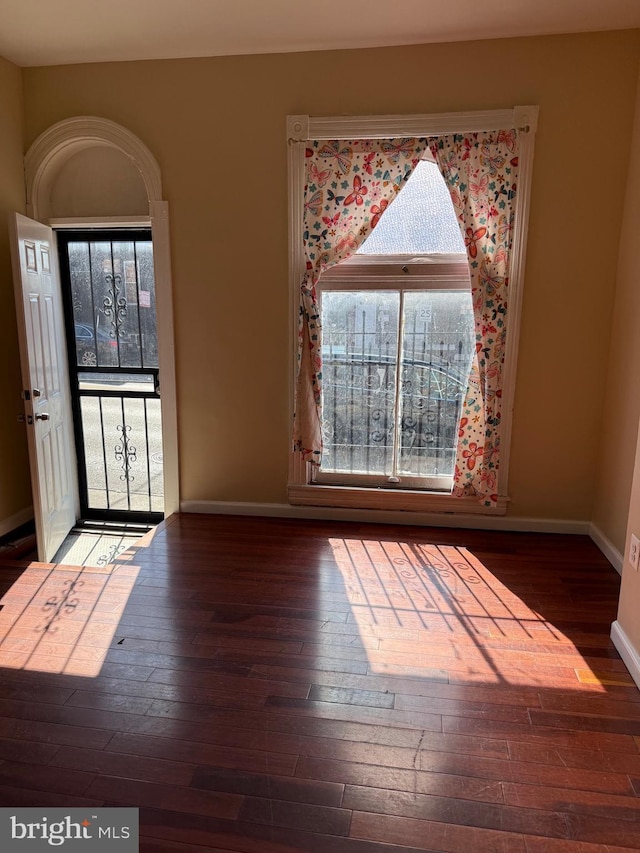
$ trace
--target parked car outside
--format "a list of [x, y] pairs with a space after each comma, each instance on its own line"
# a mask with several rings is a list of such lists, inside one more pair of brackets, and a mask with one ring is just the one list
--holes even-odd
[[98, 327], [97, 332], [91, 325], [82, 323], [75, 323], [74, 328], [76, 347], [76, 355], [77, 365], [86, 367], [105, 366], [113, 366], [118, 364], [118, 343], [109, 330]]

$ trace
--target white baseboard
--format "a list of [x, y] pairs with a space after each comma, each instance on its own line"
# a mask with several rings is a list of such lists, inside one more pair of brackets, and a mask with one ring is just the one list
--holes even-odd
[[480, 529], [519, 532], [538, 532], [589, 535], [589, 522], [583, 521], [501, 516], [488, 516], [452, 513], [421, 513], [405, 511], [385, 511], [365, 509], [304, 506], [284, 504], [216, 501], [187, 501], [181, 501], [180, 508], [182, 512], [191, 513], [256, 516], [349, 521], [387, 524]]
[[589, 535], [592, 540], [620, 575], [622, 575], [624, 558], [620, 552], [615, 546], [595, 524], [591, 523], [589, 526]]
[[640, 688], [640, 655], [632, 644], [618, 621], [617, 620], [612, 623], [611, 630], [611, 639], [637, 686]]
[[34, 518], [33, 506], [29, 506], [9, 517], [0, 521], [0, 536], [3, 536], [11, 532]]

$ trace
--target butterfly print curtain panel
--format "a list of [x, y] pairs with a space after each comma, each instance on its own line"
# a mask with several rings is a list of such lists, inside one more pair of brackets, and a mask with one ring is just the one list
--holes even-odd
[[506, 333], [509, 268], [518, 174], [518, 134], [515, 130], [431, 137], [429, 145], [448, 186], [467, 250], [470, 270], [475, 328], [476, 349], [459, 425], [453, 493], [458, 496], [476, 495], [485, 506], [495, 505], [497, 498], [497, 480], [500, 458], [501, 404]]
[[322, 272], [352, 255], [364, 241], [411, 174], [427, 145], [427, 140], [410, 138], [389, 140], [325, 141], [310, 141], [306, 150], [306, 175], [304, 195], [304, 248], [306, 260], [306, 274], [301, 284], [298, 335], [298, 365], [294, 427], [294, 447], [301, 452], [306, 460], [320, 464], [322, 452], [321, 417], [322, 366], [320, 317], [316, 294], [316, 288]]

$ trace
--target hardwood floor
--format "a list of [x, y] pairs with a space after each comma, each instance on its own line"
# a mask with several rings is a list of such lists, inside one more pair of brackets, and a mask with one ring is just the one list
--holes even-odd
[[616, 616], [619, 577], [588, 538], [268, 519], [178, 515], [107, 567], [82, 568], [13, 562], [0, 568], [0, 803], [15, 806], [139, 806], [142, 852], [244, 851], [248, 853], [402, 853], [415, 850], [460, 853], [610, 853], [640, 849], [640, 695], [610, 641], [609, 629]]

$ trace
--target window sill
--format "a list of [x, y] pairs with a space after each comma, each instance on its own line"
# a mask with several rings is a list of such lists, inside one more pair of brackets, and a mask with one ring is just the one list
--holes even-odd
[[451, 495], [434, 492], [377, 488], [351, 487], [320, 485], [289, 485], [288, 490], [289, 503], [293, 505], [404, 511], [427, 513], [506, 515], [508, 498], [500, 496], [495, 506], [489, 507], [482, 506], [476, 498], [471, 497], [457, 498]]

